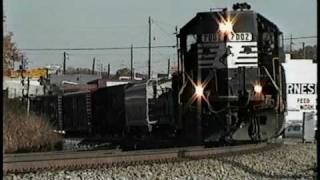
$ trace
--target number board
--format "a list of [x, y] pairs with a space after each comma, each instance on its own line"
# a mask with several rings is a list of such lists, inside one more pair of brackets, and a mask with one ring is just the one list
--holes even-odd
[[239, 33], [232, 33], [231, 38], [228, 40], [235, 42], [248, 41], [252, 41], [252, 33], [246, 32], [241, 32]]

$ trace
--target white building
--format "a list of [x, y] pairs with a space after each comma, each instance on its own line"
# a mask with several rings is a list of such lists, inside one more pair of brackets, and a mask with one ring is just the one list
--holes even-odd
[[[26, 94], [27, 89], [26, 88], [27, 86], [25, 85], [24, 87], [21, 83], [22, 78], [4, 78], [3, 85], [3, 89], [7, 89], [8, 91], [8, 98], [15, 98], [22, 97], [23, 95], [23, 89], [26, 89], [24, 90]], [[29, 90], [29, 94], [30, 96], [34, 95], [35, 96], [39, 95], [43, 95], [43, 86], [41, 86], [39, 81], [37, 80], [39, 79], [30, 79]], [[27, 82], [25, 79], [25, 83]]]
[[317, 64], [310, 59], [291, 59], [289, 55], [286, 56], [286, 61], [283, 65], [285, 70], [286, 75], [287, 91], [287, 103], [288, 113], [286, 117], [286, 123], [290, 124], [294, 122], [303, 123], [303, 112], [316, 112], [317, 84]]

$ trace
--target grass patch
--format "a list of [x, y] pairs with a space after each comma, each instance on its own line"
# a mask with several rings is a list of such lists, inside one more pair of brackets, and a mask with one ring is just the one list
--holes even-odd
[[16, 99], [4, 99], [4, 110], [3, 133], [3, 139], [4, 147], [3, 151], [6, 153], [27, 152], [37, 152], [54, 150], [60, 147], [62, 142], [62, 137], [58, 134], [53, 131], [53, 127], [46, 118], [35, 114], [31, 112], [28, 117], [26, 107], [22, 102]]

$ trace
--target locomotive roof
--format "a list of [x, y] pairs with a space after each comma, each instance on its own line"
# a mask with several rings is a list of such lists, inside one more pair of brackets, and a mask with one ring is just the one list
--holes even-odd
[[[193, 31], [194, 31], [195, 26], [203, 19], [208, 19], [213, 17], [211, 16], [218, 16], [218, 13], [220, 13], [223, 11], [213, 11], [211, 12], [198, 12], [194, 18], [193, 18], [186, 24], [180, 29], [180, 34], [187, 34]], [[277, 31], [279, 31], [279, 29], [276, 25], [266, 18], [260, 14], [254, 11], [250, 10], [246, 10], [244, 11], [227, 11], [231, 14], [237, 14], [246, 16], [249, 18], [255, 18], [259, 21], [262, 21], [266, 23], [270, 26]]]

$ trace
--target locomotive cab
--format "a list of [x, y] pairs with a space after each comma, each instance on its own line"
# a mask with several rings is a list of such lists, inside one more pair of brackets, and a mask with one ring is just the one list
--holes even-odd
[[197, 136], [190, 136], [188, 140], [200, 144], [207, 142], [238, 140], [262, 140], [270, 138], [280, 132], [283, 126], [283, 114], [285, 110], [285, 96], [284, 73], [281, 64], [284, 60], [282, 34], [274, 24], [256, 12], [247, 9], [229, 11], [225, 9], [222, 11], [200, 12], [194, 18], [181, 28], [178, 37], [180, 41], [180, 67], [176, 79], [173, 83], [173, 89], [177, 89], [176, 100], [179, 105], [179, 114], [178, 119], [181, 131], [185, 132], [184, 137], [191, 133]]

